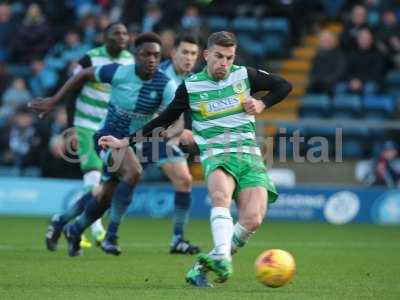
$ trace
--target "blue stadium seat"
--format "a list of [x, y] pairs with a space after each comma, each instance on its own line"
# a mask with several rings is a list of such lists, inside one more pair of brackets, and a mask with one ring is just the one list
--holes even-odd
[[215, 31], [226, 30], [229, 28], [229, 19], [225, 17], [219, 16], [211, 16], [206, 19], [206, 24], [207, 24], [211, 31]]
[[267, 54], [268, 55], [276, 57], [281, 57], [285, 56], [287, 50], [285, 46], [285, 40], [283, 36], [278, 34], [274, 34], [270, 34], [264, 35], [261, 40]]
[[368, 129], [361, 127], [343, 127], [342, 130], [342, 151], [343, 159], [359, 159], [364, 157], [368, 147], [367, 143], [369, 142], [368, 138]]
[[314, 126], [312, 127], [307, 127], [305, 130], [306, 144], [306, 148], [307, 152], [312, 150], [312, 153], [316, 156], [322, 155], [322, 153], [318, 154], [315, 150], [316, 147], [319, 148], [323, 146], [327, 143], [328, 149], [323, 151], [327, 151], [329, 156], [333, 156], [335, 148], [335, 144], [336, 128], [332, 127], [324, 126]]
[[326, 94], [308, 94], [303, 97], [299, 110], [299, 113], [302, 118], [322, 118], [329, 117], [331, 110], [331, 104], [330, 97]]
[[394, 87], [386, 90], [386, 93], [392, 97], [392, 98], [396, 99], [400, 99], [400, 86], [396, 87]]
[[400, 71], [394, 70], [395, 71], [390, 71], [387, 75], [385, 79], [385, 89], [389, 95], [396, 99], [400, 98]]
[[265, 19], [261, 21], [260, 26], [262, 31], [265, 32], [275, 32], [280, 33], [287, 37], [291, 36], [290, 35], [290, 26], [289, 21], [287, 18], [279, 17], [272, 17], [268, 18], [265, 18]]
[[367, 145], [370, 157], [378, 155], [382, 147], [382, 145], [385, 141], [390, 139], [389, 133], [383, 128], [369, 128], [368, 135], [368, 145]]
[[245, 48], [246, 52], [251, 55], [256, 57], [257, 58], [262, 59], [265, 57], [266, 53], [266, 49], [265, 45], [261, 42], [254, 40], [253, 40], [251, 44], [247, 44], [252, 46], [248, 47]]
[[257, 60], [260, 60], [260, 64], [265, 57], [266, 51], [266, 49], [263, 43], [253, 38], [250, 34], [246, 33], [241, 33], [237, 35], [237, 38], [239, 42], [239, 46], [242, 49], [248, 54], [252, 56]]
[[245, 32], [254, 34], [255, 33], [259, 30], [259, 23], [256, 17], [248, 17], [240, 16], [233, 19], [232, 23], [232, 27], [234, 31], [238, 33]]
[[338, 95], [333, 98], [333, 117], [336, 118], [345, 119], [349, 119], [359, 117], [361, 116], [361, 108], [362, 108], [360, 96], [356, 95], [346, 94], [341, 94], [343, 95]]
[[367, 96], [363, 98], [364, 108], [364, 116], [369, 119], [381, 119], [390, 118], [393, 114], [395, 107], [392, 97], [388, 96]]
[[[294, 134], [299, 135], [299, 137], [305, 137], [305, 130], [303, 126], [295, 124], [288, 124], [282, 123], [284, 124], [280, 124], [279, 128], [275, 136], [274, 149], [275, 154], [282, 157], [283, 154], [285, 154], [285, 158], [292, 158], [294, 154], [295, 149], [294, 148], [295, 143], [300, 147], [296, 150], [298, 154], [303, 154], [305, 147], [305, 142], [299, 143], [298, 141], [297, 143], [293, 141]], [[281, 151], [285, 152], [280, 154]]]

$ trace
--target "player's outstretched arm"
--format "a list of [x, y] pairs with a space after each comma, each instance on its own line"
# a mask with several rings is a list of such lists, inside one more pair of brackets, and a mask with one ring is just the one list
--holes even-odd
[[[155, 129], [165, 129], [180, 117], [183, 112], [190, 109], [188, 96], [186, 88], [183, 82], [179, 87], [176, 92], [173, 100], [167, 107], [159, 116], [148, 123], [140, 130], [129, 136], [122, 139], [118, 139], [112, 136], [104, 136], [99, 139], [98, 143], [100, 147], [107, 148], [121, 148], [126, 147], [130, 144], [134, 144], [143, 140], [151, 135]], [[163, 130], [159, 130], [158, 133], [164, 132]]]
[[49, 112], [53, 110], [56, 105], [69, 93], [76, 90], [81, 88], [87, 81], [95, 81], [94, 67], [90, 67], [82, 70], [78, 73], [70, 78], [56, 93], [56, 94], [50, 97], [44, 98], [37, 98], [33, 100], [28, 103], [28, 107], [37, 112], [40, 118], [45, 117]]

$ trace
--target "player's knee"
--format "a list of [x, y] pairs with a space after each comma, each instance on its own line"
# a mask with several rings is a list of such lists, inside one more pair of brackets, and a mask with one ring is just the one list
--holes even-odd
[[213, 205], [216, 206], [226, 207], [229, 205], [230, 201], [230, 196], [227, 192], [223, 191], [216, 191], [210, 194], [213, 202]]
[[254, 212], [256, 213], [247, 214], [240, 222], [246, 229], [250, 231], [254, 231], [258, 229], [262, 223], [263, 222], [263, 218], [261, 214]]
[[189, 191], [191, 188], [193, 179], [192, 178], [191, 174], [188, 172], [183, 174], [182, 175], [181, 177], [180, 175], [177, 181], [177, 189], [181, 190], [182, 191]]
[[122, 177], [124, 181], [131, 185], [136, 185], [139, 181], [142, 174], [142, 169], [130, 169], [125, 171]]

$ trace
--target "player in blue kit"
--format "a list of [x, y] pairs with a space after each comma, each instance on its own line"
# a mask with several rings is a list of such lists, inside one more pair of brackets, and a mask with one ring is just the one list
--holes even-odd
[[[174, 46], [171, 53], [171, 59], [164, 61], [160, 64], [160, 69], [170, 78], [174, 80], [178, 87], [187, 77], [191, 75], [197, 61], [199, 54], [199, 42], [196, 35], [189, 33], [184, 33], [177, 36], [174, 42]], [[191, 205], [190, 198], [184, 198], [183, 201], [175, 201], [174, 210], [174, 218], [173, 235], [170, 247], [170, 253], [183, 253], [187, 248], [187, 244], [183, 242], [185, 223], [187, 223], [189, 216], [189, 210]], [[180, 122], [184, 122], [184, 129], [180, 136], [172, 139], [170, 142], [176, 145], [180, 144], [186, 146], [194, 146], [194, 141], [191, 129], [191, 122], [189, 114], [185, 114], [185, 121], [181, 115]]]
[[[106, 166], [103, 176], [103, 184], [83, 196], [80, 201], [86, 203], [85, 210], [73, 224], [53, 224], [55, 229], [61, 231], [64, 226], [64, 232], [69, 244], [69, 256], [76, 256], [81, 254], [79, 243], [81, 233], [110, 207], [110, 223], [107, 230], [106, 238], [102, 244], [102, 249], [107, 253], [119, 255], [121, 251], [117, 242], [117, 237], [118, 228], [131, 201], [134, 188], [140, 177], [142, 168], [156, 160], [176, 188], [175, 199], [181, 202], [191, 197], [191, 176], [183, 153], [175, 145], [169, 145], [165, 142], [154, 143], [148, 142], [123, 152], [104, 149], [96, 149]], [[96, 134], [94, 139], [110, 134], [122, 137], [128, 133], [137, 131], [157, 113], [165, 108], [173, 98], [177, 85], [158, 69], [161, 55], [161, 42], [157, 34], [151, 33], [144, 33], [135, 39], [136, 57], [137, 64], [125, 66], [114, 64], [93, 68], [88, 68], [83, 70], [67, 82], [54, 97], [61, 98], [68, 92], [80, 86], [87, 81], [91, 81], [111, 84], [112, 88], [108, 111], [102, 127]], [[195, 254], [199, 252], [199, 248], [182, 239], [182, 243], [186, 243], [185, 253]]]

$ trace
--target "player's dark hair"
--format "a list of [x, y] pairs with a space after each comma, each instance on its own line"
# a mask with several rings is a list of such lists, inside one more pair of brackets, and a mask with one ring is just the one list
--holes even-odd
[[181, 33], [175, 38], [174, 42], [174, 46], [177, 47], [183, 42], [187, 42], [187, 43], [199, 45], [199, 39], [197, 35], [196, 34], [188, 33]]
[[229, 47], [236, 46], [237, 44], [236, 38], [234, 34], [230, 32], [224, 31], [219, 31], [221, 32], [216, 32], [211, 34], [208, 39], [207, 42], [207, 47], [209, 50], [212, 46], [216, 45], [224, 47]]
[[126, 25], [121, 22], [113, 22], [111, 23], [107, 26], [104, 28], [103, 33], [106, 37], [110, 32], [111, 30], [114, 26], [121, 25], [125, 26]]
[[136, 38], [134, 42], [134, 45], [135, 49], [141, 48], [140, 47], [141, 45], [145, 43], [156, 43], [160, 45], [161, 48], [162, 44], [161, 39], [159, 35], [153, 32], [144, 32], [146, 33], [139, 34]]

